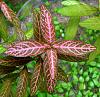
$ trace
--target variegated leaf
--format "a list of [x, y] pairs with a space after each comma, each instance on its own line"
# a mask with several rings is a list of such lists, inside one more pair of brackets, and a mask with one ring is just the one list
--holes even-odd
[[44, 51], [48, 46], [49, 45], [42, 44], [38, 42], [34, 41], [24, 41], [16, 43], [15, 43], [8, 47], [7, 46], [7, 51], [5, 53], [8, 55], [19, 57], [23, 57], [32, 56], [36, 56], [44, 52]]
[[68, 75], [62, 70], [63, 69], [58, 66], [57, 79], [58, 80], [65, 81], [63, 82], [68, 82]]
[[42, 35], [40, 27], [40, 15], [39, 11], [38, 11], [35, 9], [33, 9], [33, 24], [34, 36], [35, 40], [40, 41], [41, 43], [41, 39], [43, 42], [42, 38]]
[[16, 94], [17, 96], [15, 97], [25, 97], [27, 87], [28, 79], [28, 72], [26, 68], [25, 68], [20, 72], [19, 81], [17, 86], [17, 90]]
[[8, 79], [4, 81], [3, 84], [2, 88], [0, 92], [0, 97], [9, 97], [10, 96], [11, 86], [11, 81], [12, 80]]
[[38, 62], [35, 67], [34, 70], [34, 71], [31, 78], [30, 85], [31, 96], [33, 96], [36, 92], [38, 88], [39, 80], [40, 75], [41, 71], [41, 65], [43, 65], [39, 62]]
[[12, 73], [9, 72], [9, 74], [3, 75], [0, 76], [0, 80], [2, 80], [11, 79], [13, 83], [19, 75], [19, 72], [15, 73], [14, 72]]
[[8, 57], [0, 58], [0, 65], [2, 66], [6, 66], [11, 67], [24, 65], [33, 60], [32, 59], [31, 57], [23, 57], [25, 58], [21, 57], [14, 57], [6, 56]]
[[12, 10], [7, 6], [5, 2], [1, 2], [1, 5], [0, 6], [3, 13], [7, 19], [11, 22], [12, 22], [12, 16], [16, 17], [16, 16]]
[[55, 41], [55, 31], [54, 26], [52, 22], [52, 18], [51, 14], [44, 5], [41, 5], [40, 8], [40, 25], [43, 36], [46, 42], [51, 44], [51, 43]]
[[21, 28], [20, 25], [21, 27], [19, 19], [17, 18], [15, 12], [14, 14], [13, 10], [10, 9], [5, 2], [2, 1], [0, 4], [1, 9], [6, 18], [14, 25], [17, 32], [18, 38], [21, 40], [25, 39], [24, 33]]
[[69, 55], [71, 56], [67, 55], [58, 53], [58, 57], [59, 59], [68, 61], [73, 62], [79, 62], [84, 61], [88, 59], [88, 55], [80, 56], [73, 56]]
[[[41, 70], [41, 74], [40, 75], [38, 87], [39, 87], [38, 90], [40, 90], [41, 92], [45, 92], [43, 91], [47, 92], [46, 85], [46, 80], [44, 80], [44, 74], [43, 70]], [[43, 69], [43, 68], [42, 67], [42, 69]]]
[[16, 67], [14, 67], [2, 66], [0, 64], [0, 75], [4, 74], [8, 74], [14, 71], [15, 69], [16, 71]]
[[56, 50], [52, 49], [48, 49], [46, 52], [46, 55], [44, 61], [43, 70], [44, 68], [44, 73], [46, 80], [47, 88], [48, 92], [53, 92], [54, 88], [56, 84], [55, 81], [56, 83], [57, 69], [57, 54]]
[[83, 56], [95, 50], [96, 48], [93, 46], [89, 44], [86, 44], [80, 41], [75, 41], [71, 40], [73, 41], [62, 41], [54, 44], [53, 47], [57, 49], [58, 53], [71, 56], [77, 56], [75, 57], [82, 56]]

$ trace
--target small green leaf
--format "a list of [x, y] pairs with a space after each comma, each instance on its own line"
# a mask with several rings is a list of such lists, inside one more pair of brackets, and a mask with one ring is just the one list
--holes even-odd
[[93, 97], [97, 97], [97, 94], [94, 94]]
[[88, 72], [86, 70], [83, 74], [83, 77], [87, 77], [88, 76]]
[[94, 86], [94, 84], [91, 80], [89, 83], [89, 86], [93, 88]]
[[65, 16], [86, 16], [96, 13], [98, 11], [97, 8], [94, 7], [86, 4], [85, 3], [81, 3], [79, 4], [72, 5], [68, 6], [65, 6], [61, 8], [60, 7], [57, 11], [57, 13], [61, 14]]
[[62, 84], [61, 82], [61, 85], [63, 89], [67, 89], [67, 83], [63, 82]]
[[58, 94], [53, 94], [53, 97], [58, 97]]
[[86, 87], [84, 83], [80, 83], [79, 86], [80, 91], [81, 90], [84, 90]]
[[96, 30], [100, 30], [100, 17], [93, 17], [88, 19], [87, 19], [79, 23], [81, 27], [84, 27], [90, 29]]
[[96, 50], [90, 54], [89, 58], [88, 63], [94, 60], [97, 56], [98, 55], [100, 54], [100, 37], [99, 35], [94, 45], [96, 46]]
[[77, 84], [78, 80], [78, 77], [75, 75], [73, 75], [73, 83]]
[[64, 0], [66, 1], [62, 1], [61, 4], [66, 6], [79, 4], [80, 2], [73, 0]]
[[66, 92], [64, 97], [68, 97], [69, 96], [68, 92]]
[[69, 97], [74, 96], [75, 96], [75, 95], [74, 91], [70, 90], [69, 95]]
[[52, 95], [48, 93], [47, 92], [47, 97], [52, 97]]
[[96, 64], [99, 69], [100, 67], [100, 63], [98, 63]]
[[65, 91], [61, 88], [60, 87], [57, 91], [60, 93], [63, 93]]
[[95, 61], [91, 61], [93, 62], [90, 62], [91, 67], [92, 66], [96, 66], [96, 62]]
[[80, 76], [79, 80], [82, 84], [84, 82], [84, 78], [81, 76]]
[[0, 47], [0, 54], [5, 52], [6, 51], [6, 47], [5, 49], [1, 44]]
[[38, 93], [37, 97], [46, 97], [46, 93], [45, 93], [39, 92], [41, 93]]
[[33, 34], [33, 29], [31, 29], [25, 33], [26, 38], [28, 39], [32, 38]]
[[93, 79], [93, 81], [96, 87], [97, 86], [98, 86], [99, 83], [97, 79]]
[[82, 97], [82, 95], [81, 91], [79, 91], [76, 97]]
[[80, 17], [70, 17], [70, 19], [66, 28], [65, 33], [64, 39], [67, 40], [73, 40], [75, 37], [77, 32], [80, 19]]
[[88, 75], [85, 79], [85, 81], [87, 81], [88, 82], [90, 78], [89, 77]]

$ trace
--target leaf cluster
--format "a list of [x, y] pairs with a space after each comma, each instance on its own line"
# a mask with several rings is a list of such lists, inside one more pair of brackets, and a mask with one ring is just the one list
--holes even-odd
[[[73, 2], [76, 6], [72, 5], [76, 8], [73, 9], [78, 8], [83, 12], [81, 15], [78, 13], [79, 16], [76, 16], [76, 11], [72, 11], [72, 15], [70, 12], [71, 9], [69, 4], [65, 5], [64, 10], [63, 7], [61, 11], [58, 10], [59, 14], [62, 11], [70, 16], [71, 16], [68, 26], [67, 33], [70, 35], [65, 34], [68, 38], [64, 37], [69, 41], [60, 41], [56, 40], [55, 33], [55, 28], [52, 22], [52, 17], [50, 11], [43, 5], [42, 4], [39, 10], [40, 11], [33, 9], [33, 22], [34, 36], [34, 41], [32, 36], [31, 39], [33, 40], [27, 40], [27, 35], [25, 35], [23, 30], [21, 28], [20, 22], [16, 15], [5, 3], [6, 2], [2, 2], [1, 9], [5, 16], [15, 27], [15, 31], [16, 31], [15, 35], [17, 36], [15, 39], [16, 41], [10, 44], [3, 39], [7, 39], [2, 37], [1, 37], [5, 42], [4, 48], [2, 46], [2, 50], [3, 48], [4, 50], [4, 54], [6, 54], [7, 56], [0, 59], [1, 73], [1, 78], [4, 82], [0, 95], [5, 95], [5, 97], [7, 97], [14, 94], [12, 94], [11, 86], [13, 82], [13, 80], [17, 79], [18, 76], [19, 80], [17, 84], [17, 88], [16, 95], [19, 97], [24, 97], [26, 93], [27, 89], [28, 81], [30, 81], [30, 96], [35, 95], [36, 91], [39, 90], [51, 92], [53, 92], [57, 81], [60, 80], [67, 82], [68, 81], [68, 77], [66, 73], [57, 65], [57, 60], [59, 59], [63, 59], [69, 61], [82, 61], [86, 59], [88, 54], [89, 53], [94, 50], [95, 50], [95, 47], [89, 44], [86, 44], [82, 42], [78, 41], [74, 41], [72, 40], [75, 36], [77, 31], [78, 25], [80, 21], [80, 17], [83, 13], [83, 16], [85, 15], [89, 15], [94, 13], [97, 12], [97, 8], [91, 7], [87, 5]], [[31, 62], [33, 60], [37, 61], [33, 71], [32, 73], [31, 70], [27, 68], [27, 63]], [[67, 8], [66, 6], [68, 5], [69, 11], [68, 13], [67, 13], [63, 11]], [[84, 7], [84, 5], [86, 9], [82, 10], [81, 8]], [[81, 88], [81, 86], [85, 86], [82, 83], [79, 88]], [[88, 8], [89, 12], [85, 13]], [[8, 87], [9, 91], [6, 90], [6, 87]], [[70, 36], [71, 31], [72, 33], [73, 36]], [[15, 74], [17, 76], [12, 76]], [[6, 49], [6, 53], [5, 51], [5, 48], [7, 48]], [[67, 3], [63, 3], [61, 4], [65, 4]], [[77, 79], [75, 75], [74, 78], [76, 78]], [[80, 80], [82, 79], [80, 76]], [[4, 5], [5, 9], [3, 7]], [[7, 83], [9, 84], [4, 84]]]

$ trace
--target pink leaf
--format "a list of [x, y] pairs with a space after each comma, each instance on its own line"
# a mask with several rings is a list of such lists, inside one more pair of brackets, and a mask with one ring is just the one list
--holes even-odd
[[89, 44], [86, 44], [80, 41], [63, 41], [56, 43], [52, 46], [57, 49], [57, 51], [61, 54], [73, 56], [82, 56], [91, 52], [95, 50], [96, 48], [93, 46]]
[[57, 73], [57, 54], [56, 50], [52, 49], [48, 49], [46, 52], [45, 61], [44, 59], [44, 63], [43, 67], [44, 65], [43, 69], [44, 67], [44, 72], [46, 79], [47, 85], [47, 89], [49, 92], [53, 92], [54, 86], [55, 88], [55, 84]]
[[21, 40], [25, 40], [25, 36], [23, 30], [21, 28], [20, 22], [16, 15], [13, 11], [13, 10], [8, 7], [6, 3], [2, 1], [1, 3], [0, 1], [0, 6], [2, 11], [4, 15], [15, 27], [15, 29], [17, 33], [18, 37], [17, 38]]
[[41, 29], [43, 33], [43, 36], [46, 42], [51, 43], [55, 41], [55, 31], [54, 26], [52, 22], [52, 17], [50, 13], [44, 5], [41, 5], [40, 10], [40, 23]]
[[34, 41], [21, 41], [23, 42], [19, 42], [11, 45], [12, 46], [7, 47], [7, 51], [5, 53], [12, 56], [21, 57], [34, 56], [36, 56], [44, 52], [44, 51], [48, 46], [49, 45], [42, 44], [38, 42]]

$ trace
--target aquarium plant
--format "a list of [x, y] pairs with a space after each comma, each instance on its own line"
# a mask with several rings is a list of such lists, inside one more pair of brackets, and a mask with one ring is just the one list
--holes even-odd
[[[26, 36], [21, 28], [20, 22], [15, 13], [8, 7], [6, 3], [1, 0], [0, 3], [0, 7], [5, 17], [14, 25], [16, 33], [16, 37], [15, 40], [6, 42], [8, 41], [1, 42], [1, 47], [2, 51], [1, 53], [2, 57], [0, 59], [0, 67], [1, 79], [2, 79], [4, 83], [0, 95], [2, 97], [2, 96], [7, 97], [12, 94], [11, 86], [15, 80], [19, 77], [19, 80], [17, 84], [17, 88], [16, 93], [17, 97], [24, 97], [27, 89], [28, 82], [29, 80], [30, 88], [30, 95], [33, 96], [38, 91], [36, 90], [46, 91], [50, 93], [53, 93], [55, 87], [58, 80], [61, 80], [66, 82], [69, 81], [68, 78], [67, 74], [58, 66], [58, 59], [61, 59], [73, 62], [76, 62], [86, 60], [88, 56], [92, 51], [96, 50], [96, 47], [78, 40], [60, 40], [56, 39], [55, 27], [53, 23], [52, 16], [50, 12], [46, 7], [44, 4], [41, 4], [38, 10], [34, 8], [33, 9], [33, 19], [34, 37], [29, 38], [28, 40]], [[37, 62], [32, 73], [27, 67], [28, 63], [33, 61], [34, 60]], [[64, 8], [58, 9], [57, 12], [65, 15], [67, 14], [61, 12], [66, 10]], [[70, 19], [76, 18], [74, 19], [80, 19], [78, 18], [74, 17]], [[84, 13], [82, 14], [86, 15], [90, 14]], [[10, 35], [8, 40], [12, 38]], [[69, 17], [70, 15], [72, 13], [69, 13]], [[63, 3], [61, 4], [65, 4], [67, 3]], [[81, 6], [85, 6], [84, 4]], [[93, 12], [89, 13], [92, 14]], [[95, 7], [94, 10], [96, 10]]]

